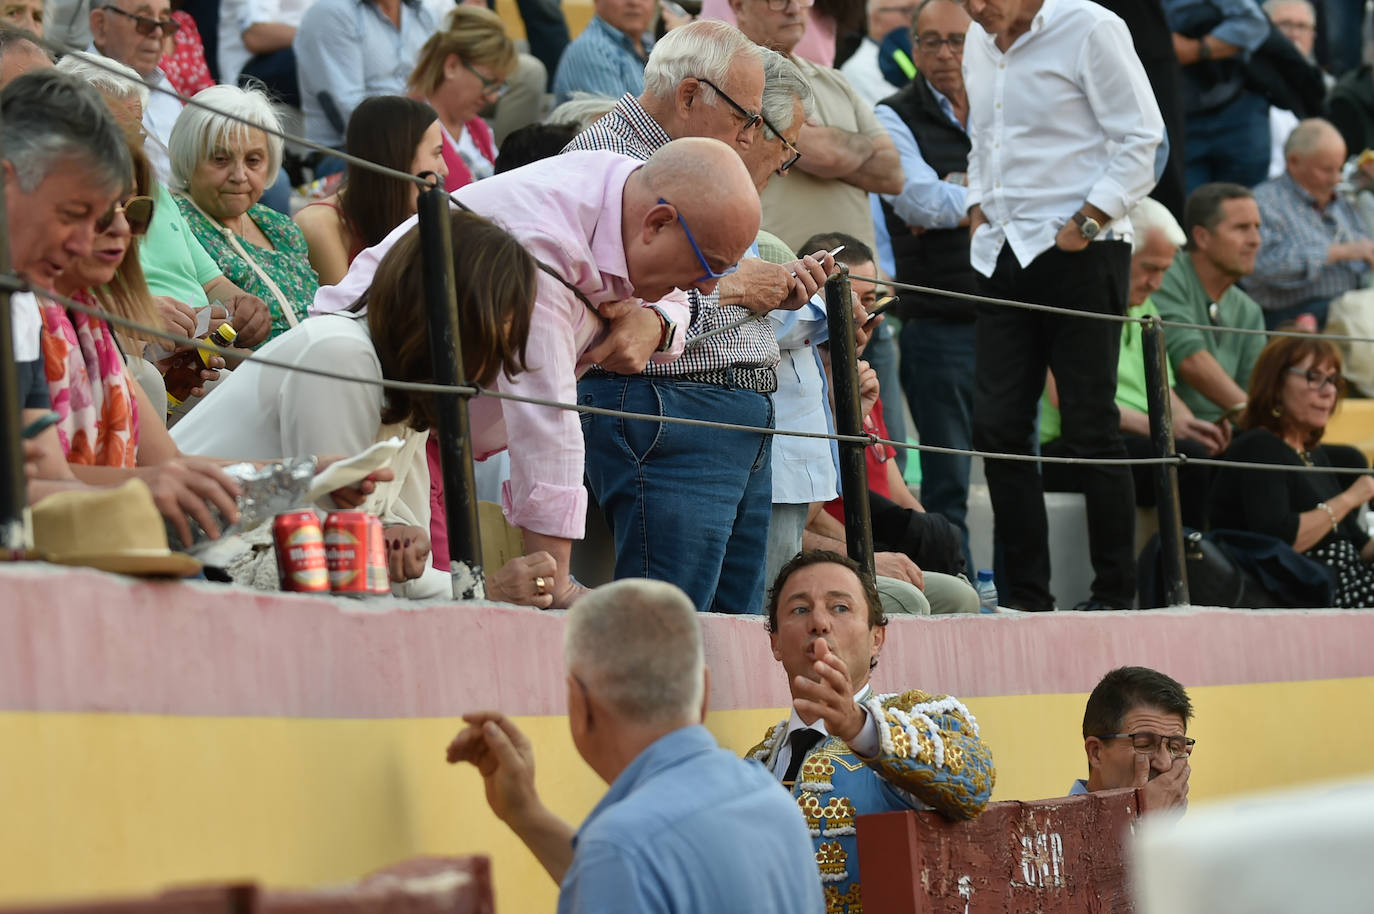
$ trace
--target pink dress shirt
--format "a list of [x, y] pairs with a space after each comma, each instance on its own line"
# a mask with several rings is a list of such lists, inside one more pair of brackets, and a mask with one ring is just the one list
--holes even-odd
[[[621, 205], [624, 183], [644, 163], [611, 152], [569, 152], [466, 186], [451, 195], [476, 212], [492, 219], [519, 240], [530, 254], [550, 266], [594, 305], [634, 298], [621, 236]], [[503, 510], [510, 524], [545, 535], [574, 539], [583, 537], [585, 516], [584, 447], [579, 416], [573, 411], [477, 396], [469, 404], [474, 458], [483, 459], [511, 445], [511, 475], [503, 490]], [[581, 363], [582, 355], [604, 336], [604, 324], [565, 285], [538, 270], [536, 300], [526, 351], [527, 371], [508, 378], [502, 373], [493, 386], [499, 391], [566, 403], [576, 403], [576, 380], [589, 365]], [[382, 256], [418, 222], [412, 216], [378, 244], [360, 253], [339, 285], [319, 288], [311, 315], [345, 310], [369, 285]], [[677, 291], [656, 304], [682, 329], [691, 321], [686, 295]], [[670, 361], [680, 356], [686, 332], [678, 332], [672, 350], [655, 356], [653, 361]]]

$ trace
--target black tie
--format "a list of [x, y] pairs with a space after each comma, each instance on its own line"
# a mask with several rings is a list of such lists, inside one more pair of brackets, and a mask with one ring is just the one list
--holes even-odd
[[790, 761], [781, 783], [789, 787], [794, 783], [806, 755], [818, 743], [824, 738], [824, 734], [814, 729], [804, 728], [793, 731], [789, 736], [788, 740], [791, 751]]

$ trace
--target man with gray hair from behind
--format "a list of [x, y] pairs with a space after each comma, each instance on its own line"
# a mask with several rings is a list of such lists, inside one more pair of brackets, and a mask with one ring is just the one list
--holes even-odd
[[471, 762], [483, 776], [488, 803], [560, 885], [559, 914], [578, 912], [652, 914], [671, 912], [818, 914], [824, 909], [811, 842], [798, 808], [761, 766], [720, 748], [703, 725], [710, 682], [692, 601], [674, 585], [642, 579], [626, 579], [598, 588], [577, 601], [567, 613], [564, 641], [569, 723], [573, 742], [582, 758], [611, 787], [576, 832], [542, 804], [535, 788], [532, 745], [514, 724], [498, 711], [464, 714], [465, 727], [448, 746], [448, 762]]

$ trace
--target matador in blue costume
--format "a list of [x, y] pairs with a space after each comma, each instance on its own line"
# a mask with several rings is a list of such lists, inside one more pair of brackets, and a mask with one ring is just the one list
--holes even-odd
[[777, 724], [747, 756], [764, 764], [791, 792], [810, 827], [829, 914], [863, 914], [854, 818], [862, 814], [910, 809], [933, 809], [952, 819], [972, 819], [988, 804], [995, 778], [990, 749], [981, 741], [974, 715], [957, 699], [915, 691], [878, 695], [868, 681], [885, 639], [885, 619], [874, 581], [859, 565], [843, 555], [819, 550], [802, 553], [782, 568], [768, 597], [768, 626], [774, 656], [787, 671], [793, 702], [792, 717]]

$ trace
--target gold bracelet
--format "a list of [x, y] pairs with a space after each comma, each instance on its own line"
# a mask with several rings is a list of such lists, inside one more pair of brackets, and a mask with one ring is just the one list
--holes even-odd
[[1329, 505], [1324, 502], [1319, 502], [1316, 507], [1325, 511], [1330, 518], [1333, 532], [1337, 529], [1338, 522], [1334, 511]]

